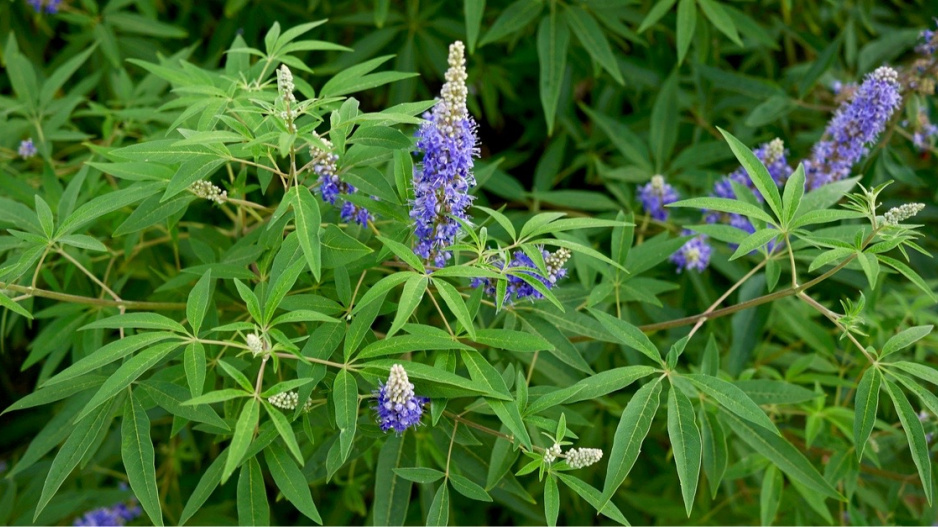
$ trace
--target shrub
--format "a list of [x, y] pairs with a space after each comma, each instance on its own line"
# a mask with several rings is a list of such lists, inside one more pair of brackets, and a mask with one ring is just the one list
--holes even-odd
[[[227, 1], [224, 18], [203, 31], [218, 5], [36, 0], [0, 6], [9, 33], [2, 50], [0, 238], [4, 409], [0, 446], [0, 524], [331, 524], [644, 523], [927, 524], [934, 521], [935, 337], [933, 240], [935, 127], [929, 118], [938, 71], [938, 34], [909, 26], [905, 12], [876, 5], [741, 5], [713, 0], [641, 2], [474, 2], [451, 4], [328, 2], [308, 7]], [[292, 23], [324, 12], [335, 20]], [[206, 45], [181, 46], [201, 32]]]

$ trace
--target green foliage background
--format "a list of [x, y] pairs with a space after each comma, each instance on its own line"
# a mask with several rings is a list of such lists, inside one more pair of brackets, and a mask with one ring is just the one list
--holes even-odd
[[[644, 222], [634, 190], [660, 172], [687, 198], [706, 196], [717, 179], [740, 165], [718, 127], [750, 147], [780, 136], [794, 164], [809, 155], [836, 106], [831, 81], [855, 81], [882, 64], [909, 65], [920, 30], [933, 26], [938, 4], [895, 1], [381, 1], [71, 1], [56, 15], [39, 15], [19, 0], [0, 3], [0, 225], [32, 236], [0, 236], [3, 296], [0, 408], [17, 405], [0, 416], [0, 524], [70, 524], [81, 512], [128, 498], [116, 485], [134, 471], [126, 463], [148, 443], [126, 444], [131, 431], [150, 429], [154, 451], [136, 472], [157, 486], [149, 498], [133, 486], [146, 512], [140, 522], [236, 523], [415, 524], [594, 524], [628, 519], [632, 524], [934, 524], [934, 443], [924, 444], [910, 430], [936, 433], [936, 337], [927, 330], [896, 352], [900, 331], [934, 324], [938, 265], [912, 249], [907, 273], [863, 255], [809, 291], [815, 302], [863, 320], [859, 343], [900, 366], [870, 368], [866, 356], [811, 306], [790, 294], [707, 321], [684, 349], [688, 326], [669, 322], [702, 313], [742, 277], [749, 277], [724, 305], [735, 305], [785, 290], [791, 270], [786, 253], [763, 266], [764, 252], [732, 260], [734, 250], [717, 240], [708, 272], [676, 274], [666, 258], [683, 243], [680, 226], [700, 223], [699, 211], [673, 208], [670, 222]], [[449, 42], [466, 41], [471, 111], [481, 126], [476, 203], [503, 213], [474, 212], [477, 225], [452, 271], [428, 279], [413, 271], [406, 203], [414, 125], [440, 89]], [[347, 170], [377, 196], [380, 235], [347, 224], [310, 231], [304, 213], [336, 225], [337, 213], [295, 185], [285, 192], [267, 160], [284, 167], [293, 143], [304, 153], [313, 127], [342, 146]], [[899, 122], [937, 99], [915, 95], [853, 173], [867, 189], [895, 180], [879, 197], [882, 211], [905, 202], [923, 202], [921, 248], [935, 253], [937, 150], [916, 151]], [[472, 264], [474, 247], [518, 241], [529, 248], [543, 242], [573, 247], [572, 273], [549, 299], [496, 310], [466, 278], [495, 270]], [[253, 389], [259, 365], [234, 347], [252, 327], [293, 312], [277, 340], [283, 351], [356, 368], [284, 360], [261, 376], [265, 390], [298, 377], [317, 407], [281, 427], [256, 398], [183, 406], [183, 400], [220, 389]], [[401, 437], [379, 433], [367, 397], [400, 355], [427, 366], [410, 376], [435, 402], [422, 428]], [[529, 459], [491, 431], [545, 449], [562, 424], [577, 446], [602, 448], [607, 456], [592, 468], [545, 476], [523, 472]], [[272, 73], [263, 63], [271, 55], [292, 67], [302, 99], [327, 99], [309, 110], [298, 137], [284, 138], [257, 108], [273, 103]], [[176, 174], [206, 144], [217, 162], [206, 173], [243, 204], [217, 208], [186, 194]], [[801, 278], [819, 276], [817, 242], [853, 244], [871, 231], [863, 219], [837, 215], [838, 227], [806, 234], [794, 254]], [[678, 477], [672, 419], [699, 427], [702, 475], [695, 494]], [[614, 446], [644, 422], [630, 411], [661, 398], [635, 463], [616, 483]], [[95, 390], [135, 351], [154, 354], [154, 368], [110, 394]], [[288, 50], [272, 30], [324, 19], [329, 21], [292, 40], [319, 42]], [[124, 318], [114, 305], [77, 300], [109, 298], [96, 279], [153, 317]], [[75, 367], [102, 349], [121, 350], [119, 334], [149, 340], [91, 368]], [[240, 119], [275, 139], [258, 144], [210, 133], [236, 130]], [[27, 137], [35, 138], [40, 156], [20, 161], [15, 149]], [[244, 492], [266, 488], [266, 504], [245, 509]], [[197, 503], [206, 473], [227, 480]], [[180, 336], [200, 323], [204, 342], [188, 343]], [[394, 342], [390, 353], [361, 355], [382, 340]], [[918, 429], [903, 410], [932, 412]], [[831, 209], [851, 188], [813, 202]], [[223, 457], [238, 447], [248, 454], [240, 467]], [[187, 361], [205, 354], [200, 384]], [[72, 430], [83, 431], [81, 449], [68, 451]], [[289, 495], [283, 477], [311, 491]], [[357, 404], [360, 411], [343, 415], [338, 400]], [[605, 497], [622, 511], [595, 511]], [[563, 212], [569, 217], [549, 223], [544, 213]], [[858, 251], [831, 254], [831, 266]], [[869, 442], [854, 427], [867, 419]], [[230, 51], [255, 47], [263, 57]], [[291, 294], [276, 299], [277, 281]], [[840, 301], [861, 301], [853, 313]], [[682, 477], [696, 471], [678, 461]], [[192, 130], [188, 146], [177, 129]]]

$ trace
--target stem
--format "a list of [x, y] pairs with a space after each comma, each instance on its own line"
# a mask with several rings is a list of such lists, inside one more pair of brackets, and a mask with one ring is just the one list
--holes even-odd
[[435, 306], [443, 321], [446, 328], [451, 336], [455, 337], [455, 334], [448, 322], [433, 293], [428, 288], [427, 293], [428, 295]]
[[[765, 259], [757, 265], [733, 285], [710, 306], [708, 308], [702, 315], [710, 314], [737, 289], [763, 267], [764, 267], [770, 259]], [[706, 316], [702, 316], [696, 323], [689, 333], [688, 338], [689, 340], [696, 332], [708, 319]]]
[[0, 282], [0, 288], [32, 296], [73, 303], [92, 305], [103, 307], [121, 307], [134, 310], [183, 310], [187, 307], [185, 303], [167, 302], [156, 302], [100, 299], [45, 290]]
[[340, 369], [347, 369], [351, 371], [357, 371], [357, 369], [349, 365], [343, 364], [322, 359], [294, 355], [287, 353], [279, 352], [274, 354], [279, 358], [300, 360], [312, 363], [322, 364]]

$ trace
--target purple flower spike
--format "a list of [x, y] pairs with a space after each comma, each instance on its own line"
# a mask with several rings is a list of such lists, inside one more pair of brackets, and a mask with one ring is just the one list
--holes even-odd
[[458, 41], [449, 46], [449, 66], [440, 99], [429, 114], [425, 115], [426, 121], [417, 132], [417, 148], [424, 153], [422, 165], [414, 172], [414, 200], [410, 216], [415, 222], [416, 243], [414, 253], [437, 266], [443, 266], [451, 256], [447, 248], [453, 244], [459, 231], [459, 223], [453, 218], [468, 219], [467, 211], [473, 199], [467, 192], [476, 184], [473, 174], [473, 157], [478, 157], [476, 123], [468, 113], [464, 45]]
[[851, 100], [841, 105], [828, 125], [823, 138], [814, 147], [811, 157], [805, 161], [806, 189], [812, 190], [832, 182], [846, 178], [855, 164], [866, 155], [868, 145], [876, 141], [901, 101], [900, 88], [897, 71], [884, 65], [871, 73], [857, 89]]
[[653, 218], [660, 221], [666, 220], [669, 212], [665, 206], [678, 200], [678, 195], [674, 188], [666, 182], [663, 176], [654, 174], [649, 183], [643, 186], [638, 189], [638, 196], [641, 203], [646, 212]]
[[403, 366], [396, 364], [391, 367], [387, 383], [380, 386], [379, 390], [375, 391], [377, 402], [375, 408], [381, 429], [385, 432], [392, 430], [398, 433], [403, 433], [407, 428], [419, 426], [425, 405], [430, 402], [428, 398], [416, 396], [414, 390], [414, 385], [409, 382], [409, 378]]

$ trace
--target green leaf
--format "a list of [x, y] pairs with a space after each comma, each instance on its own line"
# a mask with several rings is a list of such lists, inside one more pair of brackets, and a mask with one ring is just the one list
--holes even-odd
[[537, 335], [522, 331], [503, 329], [482, 329], [476, 331], [476, 336], [473, 340], [478, 343], [497, 349], [519, 352], [535, 352], [543, 350], [552, 350], [556, 348], [549, 342], [543, 338]]
[[492, 25], [479, 44], [480, 47], [499, 40], [517, 32], [526, 26], [538, 16], [543, 8], [543, 4], [535, 0], [518, 0], [506, 7]]
[[656, 364], [660, 365], [662, 361], [661, 355], [659, 351], [643, 332], [636, 327], [629, 323], [599, 310], [590, 310], [591, 313], [617, 341], [630, 347], [640, 352], [651, 360]]
[[187, 333], [184, 327], [179, 323], [163, 315], [145, 312], [143, 313], [130, 313], [120, 314], [93, 322], [80, 328], [80, 330], [85, 330], [105, 328], [113, 329], [124, 328], [163, 330], [185, 334]]
[[434, 279], [433, 283], [437, 291], [447, 306], [453, 313], [466, 331], [472, 339], [476, 338], [475, 329], [472, 316], [464, 300], [456, 288], [444, 280], [440, 279]]
[[424, 276], [418, 276], [414, 275], [409, 278], [405, 284], [402, 291], [392, 325], [387, 334], [389, 336], [393, 336], [408, 320], [423, 298], [428, 282], [428, 278]]
[[504, 380], [498, 370], [487, 361], [479, 352], [472, 350], [462, 350], [461, 355], [473, 381], [483, 387], [486, 391], [503, 395], [509, 401], [490, 399], [486, 399], [487, 403], [503, 423], [524, 446], [531, 450], [531, 440], [517, 405], [512, 402], [510, 393]]
[[406, 464], [411, 464], [415, 462], [415, 448], [413, 435], [404, 435], [390, 434], [386, 439], [380, 451], [375, 471], [373, 512], [375, 525], [403, 525], [406, 518], [412, 490], [412, 483], [395, 473], [397, 469]]
[[598, 398], [623, 389], [637, 380], [661, 370], [643, 365], [635, 365], [616, 368], [596, 373], [577, 382], [572, 386], [581, 389], [576, 393], [571, 395], [567, 402], [570, 404], [586, 400], [593, 400]]
[[155, 454], [150, 432], [150, 422], [145, 410], [137, 398], [131, 393], [125, 402], [121, 430], [121, 454], [126, 474], [134, 494], [154, 525], [163, 525], [163, 521], [157, 484], [155, 465]]
[[107, 248], [105, 245], [95, 238], [87, 235], [67, 235], [58, 238], [59, 243], [63, 245], [68, 245], [88, 250], [100, 252], [107, 252]]
[[303, 514], [318, 524], [323, 524], [322, 519], [312, 497], [307, 479], [297, 465], [283, 449], [278, 444], [272, 444], [264, 450], [265, 460], [276, 485], [287, 499]]
[[485, 0], [464, 0], [464, 11], [468, 46], [470, 54], [474, 53], [485, 9], [486, 4]]
[[50, 207], [38, 193], [34, 195], [35, 207], [40, 225], [47, 239], [52, 239], [54, 231], [54, 217]]
[[669, 390], [668, 409], [668, 433], [671, 441], [674, 458], [681, 485], [681, 489], [687, 515], [690, 516], [697, 490], [702, 457], [701, 436], [695, 420], [695, 416], [693, 406], [688, 398], [673, 385]]
[[365, 307], [379, 298], [383, 298], [389, 291], [404, 282], [414, 277], [423, 277], [419, 274], [407, 271], [408, 272], [397, 272], [386, 276], [370, 287], [358, 301], [352, 311], [352, 316], [356, 315]]
[[701, 8], [705, 15], [718, 30], [723, 33], [733, 42], [739, 46], [743, 45], [740, 39], [735, 25], [732, 19], [723, 8], [717, 0], [697, 0]]
[[776, 516], [779, 505], [781, 501], [783, 485], [782, 473], [773, 465], [768, 465], [765, 471], [763, 478], [760, 495], [760, 513], [761, 525], [766, 526], [770, 525]]
[[188, 321], [193, 330], [193, 335], [198, 335], [207, 312], [211, 294], [211, 268], [207, 268], [188, 296], [186, 308], [186, 313]]
[[301, 185], [294, 188], [296, 195], [293, 201], [293, 206], [295, 213], [295, 221], [299, 242], [307, 262], [317, 282], [320, 280], [322, 263], [320, 240], [320, 230], [321, 216], [318, 204], [308, 189]]
[[685, 207], [722, 212], [739, 214], [747, 217], [752, 218], [774, 225], [775, 223], [771, 216], [764, 212], [761, 208], [743, 201], [732, 199], [707, 197], [703, 198], [693, 198], [672, 203], [666, 207]]
[[202, 394], [204, 387], [207, 369], [207, 364], [205, 350], [201, 342], [191, 342], [186, 347], [184, 354], [184, 367], [191, 396], [196, 397]]
[[742, 440], [755, 450], [766, 457], [777, 467], [794, 480], [820, 495], [837, 499], [842, 498], [835, 488], [822, 477], [804, 455], [781, 436], [761, 426], [753, 424], [741, 418], [730, 412], [724, 412], [728, 422], [738, 438]]
[[915, 326], [902, 331], [895, 335], [889, 338], [883, 347], [880, 358], [882, 359], [894, 353], [911, 345], [929, 335], [935, 326], [931, 325], [924, 325], [922, 326]]
[[222, 471], [228, 457], [229, 451], [226, 449], [212, 462], [202, 475], [194, 490], [192, 491], [180, 517], [179, 524], [184, 525], [194, 514], [200, 510], [202, 506], [208, 499], [221, 480]]
[[764, 246], [770, 241], [779, 236], [780, 232], [775, 229], [768, 228], [755, 231], [740, 242], [734, 253], [730, 258], [731, 261], [747, 255], [751, 252]]
[[412, 249], [394, 240], [380, 236], [376, 236], [378, 240], [393, 253], [405, 263], [406, 263], [423, 275], [426, 275], [426, 270], [420, 258], [415, 255]]
[[934, 302], [938, 301], [938, 300], [931, 289], [919, 275], [909, 267], [900, 261], [883, 255], [878, 255], [879, 260], [887, 265], [888, 265], [896, 270], [927, 294], [930, 299]]
[[79, 414], [77, 419], [81, 419], [90, 414], [93, 410], [113, 397], [154, 366], [163, 360], [180, 346], [178, 341], [158, 344], [139, 353], [125, 362], [106, 380], [98, 391]]
[[[537, 38], [537, 48], [540, 68], [539, 85], [539, 91], [548, 131], [548, 135], [552, 135], [561, 91], [563, 84], [570, 37], [566, 23], [557, 16], [555, 11], [548, 16], [543, 17], [538, 27]], [[471, 0], [466, 2], [467, 7]]]
[[903, 361], [888, 363], [889, 366], [896, 367], [932, 384], [938, 386], [938, 370], [921, 364]]
[[450, 498], [447, 484], [445, 480], [439, 487], [436, 492], [427, 515], [426, 526], [446, 526], [448, 523], [450, 502]]
[[599, 128], [606, 134], [613, 145], [624, 157], [645, 171], [650, 172], [654, 169], [649, 160], [648, 148], [643, 139], [626, 126], [607, 116], [582, 105], [582, 109]]
[[13, 411], [36, 407], [54, 402], [70, 397], [70, 396], [101, 385], [107, 377], [96, 375], [86, 375], [46, 387], [41, 388], [19, 399], [0, 413], [0, 415]]
[[136, 183], [127, 188], [104, 194], [95, 198], [81, 206], [69, 215], [59, 226], [56, 233], [56, 238], [72, 233], [106, 214], [113, 212], [147, 198], [162, 189], [164, 183], [156, 182]]
[[52, 463], [44, 483], [35, 511], [33, 521], [35, 521], [49, 503], [70, 473], [75, 468], [91, 447], [102, 428], [109, 419], [112, 405], [102, 405], [85, 418], [76, 421], [70, 433]]
[[371, 146], [389, 149], [412, 149], [412, 140], [396, 129], [387, 127], [377, 126], [371, 126], [363, 128], [359, 127], [348, 141], [350, 143], [355, 143], [367, 146]]
[[789, 224], [796, 216], [805, 191], [805, 176], [803, 164], [799, 163], [798, 167], [791, 175], [785, 184], [782, 200], [783, 208], [782, 221], [783, 225]]
[[218, 359], [217, 365], [221, 367], [223, 371], [240, 385], [245, 390], [249, 392], [254, 392], [254, 387], [251, 382], [241, 371], [223, 359]]
[[336, 377], [333, 387], [332, 398], [335, 410], [336, 424], [340, 432], [341, 457], [343, 462], [347, 459], [351, 449], [356, 431], [358, 411], [358, 388], [356, 380], [348, 370], [342, 369]]
[[648, 432], [658, 408], [661, 389], [660, 376], [640, 388], [633, 396], [623, 411], [614, 436], [613, 446], [609, 456], [609, 461], [603, 488], [601, 505], [597, 507], [600, 511], [611, 501], [612, 497], [619, 487], [625, 480], [638, 457], [642, 443]]
[[[267, 293], [267, 297], [265, 301], [264, 310], [265, 323], [270, 323], [273, 315], [283, 300], [293, 287], [306, 265], [302, 259], [299, 259], [282, 271], [272, 283]], [[325, 315], [321, 316], [328, 319]], [[322, 315], [318, 314], [313, 316]]]
[[706, 474], [711, 493], [711, 499], [715, 499], [726, 470], [728, 461], [728, 454], [724, 431], [716, 416], [702, 408], [699, 421], [701, 426], [703, 468]]
[[656, 23], [669, 12], [676, 2], [678, 0], [659, 0], [648, 12], [641, 24], [637, 32], [642, 33]]
[[884, 380], [883, 384], [892, 400], [907, 438], [913, 460], [918, 470], [928, 504], [932, 505], [933, 495], [933, 482], [929, 449], [923, 426], [905, 395], [898, 386], [888, 380]]
[[20, 315], [25, 317], [31, 321], [34, 317], [24, 308], [15, 302], [7, 296], [2, 292], [0, 292], [0, 306], [8, 309]]
[[578, 6], [567, 4], [565, 8], [566, 15], [565, 20], [591, 57], [607, 71], [619, 85], [623, 85], [624, 81], [621, 74], [615, 57], [602, 29], [594, 17]]
[[678, 51], [678, 64], [683, 63], [686, 54], [693, 39], [696, 28], [697, 16], [696, 0], [680, 0], [677, 12], [677, 25], [676, 30], [677, 36], [676, 40]]
[[[496, 399], [511, 401], [511, 396], [506, 394], [487, 390], [478, 383], [442, 369], [416, 362], [408, 362], [406, 368], [409, 378], [417, 386], [416, 391], [421, 394], [433, 398], [437, 397], [450, 398], [472, 396], [483, 396]], [[378, 372], [380, 376], [386, 377], [392, 365], [401, 362], [397, 360], [383, 360], [379, 359], [368, 361], [365, 367]]]
[[617, 522], [621, 525], [629, 526], [629, 523], [615, 504], [611, 502], [603, 503], [604, 499], [601, 493], [581, 480], [573, 476], [559, 472], [554, 474], [569, 487], [590, 504], [597, 512], [602, 514]]
[[184, 161], [168, 183], [165, 191], [160, 199], [160, 202], [166, 202], [177, 195], [186, 190], [194, 183], [201, 180], [206, 179], [210, 176], [219, 168], [226, 163], [226, 159], [214, 159], [208, 160], [198, 157]]
[[472, 350], [472, 347], [449, 338], [435, 337], [427, 335], [401, 335], [378, 340], [364, 347], [356, 356], [358, 360], [391, 355], [395, 355], [422, 350], [450, 350], [457, 349]]
[[544, 503], [546, 524], [551, 527], [556, 526], [559, 514], [560, 502], [559, 489], [556, 481], [553, 475], [549, 475], [545, 481], [544, 494]]
[[[206, 405], [187, 405], [188, 392], [184, 388], [176, 384], [164, 381], [152, 380], [147, 380], [140, 383], [140, 387], [144, 389], [155, 403], [172, 414], [189, 420], [206, 423], [226, 431], [230, 429], [228, 424], [210, 407]], [[246, 392], [237, 391], [238, 396], [249, 396]], [[215, 394], [220, 392], [211, 392]]]
[[270, 525], [270, 511], [263, 476], [260, 465], [255, 457], [251, 457], [242, 467], [239, 475], [237, 487], [237, 502], [238, 520], [240, 525], [263, 526]]
[[297, 441], [291, 425], [288, 419], [280, 412], [269, 403], [264, 402], [264, 406], [274, 425], [290, 452], [297, 460], [302, 467], [304, 462], [304, 458]]
[[746, 393], [733, 384], [716, 377], [698, 374], [689, 374], [680, 376], [692, 382], [695, 387], [717, 403], [726, 410], [746, 420], [762, 427], [778, 435], [778, 430], [773, 422]]
[[660, 173], [671, 159], [677, 137], [679, 114], [678, 87], [678, 74], [676, 69], [664, 83], [659, 92], [652, 109], [650, 129], [650, 143], [655, 161], [656, 170]]
[[441, 471], [435, 469], [423, 467], [413, 467], [409, 468], [395, 468], [393, 472], [406, 480], [418, 483], [425, 484], [432, 483], [444, 478], [445, 474]]
[[[764, 198], [778, 219], [784, 218], [781, 198], [777, 187], [773, 179], [764, 165], [749, 148], [726, 130], [719, 129], [729, 145], [740, 164], [744, 167], [755, 187]], [[706, 13], [703, 2], [709, 2], [713, 0], [699, 0]]]
[[259, 419], [260, 404], [257, 399], [251, 398], [245, 404], [241, 411], [234, 430], [231, 442], [228, 448], [228, 457], [225, 463], [221, 481], [226, 482], [240, 463], [251, 444]]
[[861, 459], [867, 443], [875, 423], [879, 399], [879, 393], [882, 380], [882, 374], [877, 367], [869, 367], [865, 371], [857, 387], [855, 399], [854, 440], [858, 459]]
[[264, 320], [259, 300], [255, 293], [246, 285], [236, 278], [235, 277], [234, 283], [241, 299], [243, 300], [251, 317], [256, 321], [261, 322]]
[[491, 502], [493, 501], [485, 489], [465, 477], [458, 474], [450, 474], [450, 482], [455, 490], [466, 497], [476, 501]]

